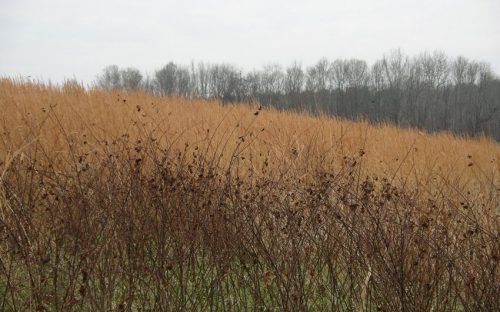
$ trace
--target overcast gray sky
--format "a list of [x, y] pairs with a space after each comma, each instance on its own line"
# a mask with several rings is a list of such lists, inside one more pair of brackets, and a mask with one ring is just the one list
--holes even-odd
[[187, 64], [192, 61], [230, 62], [248, 71], [274, 61], [286, 66], [296, 59], [307, 65], [312, 64], [322, 57], [330, 59], [356, 57], [371, 63], [392, 49], [399, 48], [411, 56], [424, 51], [440, 50], [452, 57], [459, 55], [491, 63], [493, 69], [500, 74], [500, 0], [345, 0], [255, 0], [251, 1], [207, 0], [162, 1], [132, 0], [107, 1], [102, 0], [0, 0], [0, 76], [29, 75], [47, 80], [60, 81], [65, 78], [75, 78], [88, 83], [107, 65], [131, 66], [150, 72], [170, 61]]

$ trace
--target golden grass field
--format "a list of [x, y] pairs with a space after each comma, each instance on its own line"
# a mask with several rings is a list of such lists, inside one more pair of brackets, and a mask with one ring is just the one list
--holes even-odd
[[[128, 134], [134, 140], [146, 134], [177, 150], [185, 150], [188, 142], [187, 150], [206, 149], [208, 153], [218, 159], [220, 167], [227, 167], [233, 152], [237, 150], [239, 167], [246, 170], [252, 168], [257, 173], [261, 172], [266, 158], [269, 164], [269, 171], [276, 176], [308, 176], [317, 166], [337, 170], [344, 164], [344, 157], [358, 155], [360, 150], [364, 150], [363, 169], [370, 175], [393, 175], [401, 182], [417, 183], [423, 190], [431, 190], [442, 181], [452, 184], [460, 191], [466, 188], [484, 192], [500, 188], [500, 147], [498, 143], [486, 137], [472, 139], [456, 136], [449, 133], [429, 134], [413, 129], [403, 129], [390, 125], [371, 125], [366, 121], [356, 122], [341, 120], [323, 116], [313, 117], [298, 113], [263, 110], [256, 117], [257, 106], [237, 105], [225, 106], [216, 101], [195, 100], [178, 98], [162, 98], [139, 92], [118, 92], [94, 91], [86, 92], [80, 86], [69, 83], [61, 88], [20, 83], [4, 80], [1, 84], [2, 131], [0, 156], [2, 160], [29, 142], [36, 140], [53, 153], [53, 158], [63, 158], [67, 150], [67, 140], [73, 140], [74, 144], [87, 150], [98, 149], [101, 143]], [[90, 147], [83, 147], [83, 142]]]
[[249, 311], [492, 311], [498, 307], [499, 276], [500, 144], [486, 137], [467, 138], [447, 133], [428, 134], [422, 131], [389, 125], [278, 111], [253, 105], [224, 105], [217, 101], [159, 97], [141, 92], [87, 90], [70, 81], [59, 87], [4, 79], [0, 81], [0, 230], [4, 239], [0, 247], [0, 310], [202, 311], [206, 310]]

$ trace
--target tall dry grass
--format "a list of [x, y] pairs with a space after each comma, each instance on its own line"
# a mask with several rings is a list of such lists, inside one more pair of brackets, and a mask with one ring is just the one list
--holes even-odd
[[242, 105], [223, 105], [219, 102], [157, 97], [137, 92], [86, 90], [71, 81], [60, 87], [0, 80], [0, 235], [0, 310], [71, 311], [210, 311], [493, 311], [499, 307], [499, 186], [500, 147], [489, 138], [470, 139], [457, 137], [447, 133], [431, 135], [414, 130], [404, 130], [388, 125], [370, 125], [367, 121], [353, 122], [274, 111]]

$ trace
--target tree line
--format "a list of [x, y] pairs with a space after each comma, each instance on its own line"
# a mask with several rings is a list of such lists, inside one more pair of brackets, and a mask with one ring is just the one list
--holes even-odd
[[266, 65], [262, 69], [245, 72], [232, 64], [209, 64], [201, 62], [182, 65], [170, 62], [150, 75], [145, 75], [135, 68], [120, 69], [117, 65], [107, 66], [96, 79], [96, 86], [107, 89], [140, 89], [160, 95], [194, 98], [218, 99], [224, 102], [259, 102], [264, 106], [332, 115], [351, 119], [366, 118], [375, 122], [389, 122], [404, 127], [414, 127], [431, 131], [449, 130], [460, 134], [471, 135], [486, 134], [500, 141], [500, 80], [488, 63], [470, 60], [462, 56], [451, 59], [442, 52], [424, 53], [411, 57], [397, 49], [387, 54], [370, 66], [366, 61], [357, 59], [338, 59], [333, 61], [323, 58], [313, 65], [305, 68], [297, 61], [285, 68], [277, 64]]

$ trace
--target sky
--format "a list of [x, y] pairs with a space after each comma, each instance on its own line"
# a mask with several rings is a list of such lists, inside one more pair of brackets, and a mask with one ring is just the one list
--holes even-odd
[[227, 0], [184, 0], [180, 1], [140, 0], [107, 1], [103, 0], [0, 0], [0, 76], [35, 78], [59, 83], [65, 79], [76, 79], [84, 83], [91, 83], [106, 65], [115, 64], [121, 67], [135, 67], [149, 74], [170, 61], [184, 64], [201, 61], [234, 64], [247, 71], [272, 63], [278, 63], [286, 66], [297, 60], [307, 67], [324, 57], [330, 60], [349, 58], [364, 59], [370, 64], [397, 47], [410, 56], [425, 52], [441, 51], [452, 57], [462, 55], [470, 59], [489, 62], [496, 73], [500, 73], [500, 0], [307, 0], [255, 0], [249, 1]]

